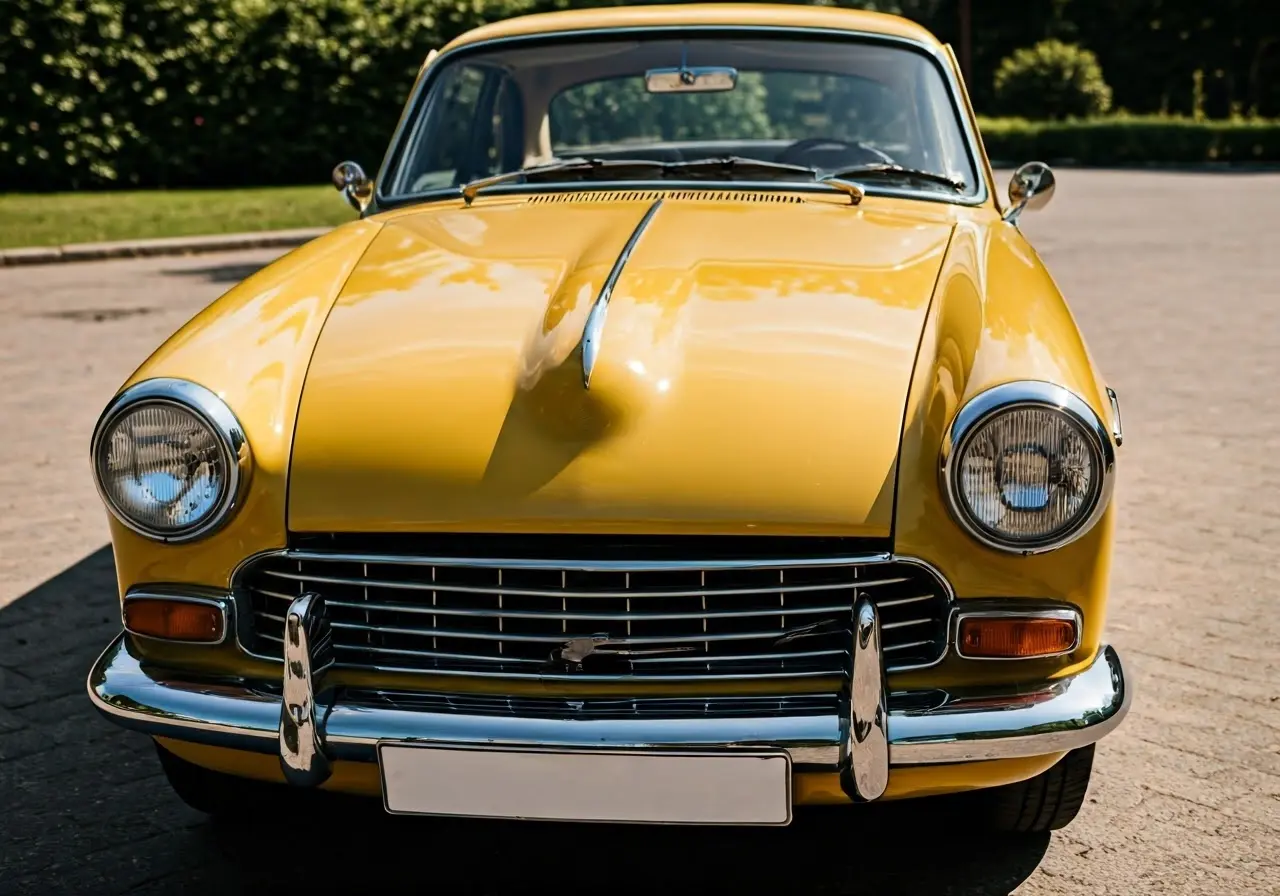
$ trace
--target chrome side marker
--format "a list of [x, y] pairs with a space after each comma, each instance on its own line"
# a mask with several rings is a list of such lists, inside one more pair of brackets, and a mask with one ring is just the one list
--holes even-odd
[[880, 625], [876, 608], [870, 598], [860, 597], [855, 605], [850, 690], [850, 711], [840, 765], [842, 787], [851, 799], [862, 802], [878, 799], [886, 791], [889, 775], [889, 756], [887, 699], [880, 641]]
[[281, 767], [288, 782], [293, 785], [311, 787], [321, 784], [331, 775], [331, 767], [323, 748], [315, 699], [316, 682], [331, 664], [332, 638], [323, 598], [317, 593], [307, 593], [295, 599], [287, 611], [284, 635], [284, 659], [283, 692], [279, 728], [279, 744]]

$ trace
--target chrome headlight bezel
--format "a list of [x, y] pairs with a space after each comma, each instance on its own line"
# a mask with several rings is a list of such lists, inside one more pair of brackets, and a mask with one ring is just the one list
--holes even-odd
[[[1108, 507], [1114, 487], [1115, 449], [1108, 427], [1088, 403], [1063, 387], [1043, 381], [1016, 381], [993, 387], [975, 396], [960, 409], [944, 436], [941, 452], [941, 485], [949, 511], [957, 524], [979, 543], [999, 551], [1023, 555], [1039, 554], [1059, 549], [1083, 536], [1096, 524]], [[1065, 416], [1084, 437], [1092, 454], [1100, 480], [1090, 509], [1083, 512], [1069, 525], [1041, 538], [1027, 541], [1004, 538], [971, 516], [959, 489], [959, 463], [969, 442], [994, 415], [1018, 408], [1031, 408], [1056, 412]]]
[[[152, 540], [170, 544], [191, 542], [211, 534], [227, 522], [243, 501], [251, 470], [252, 460], [248, 440], [237, 418], [223, 400], [208, 389], [190, 381], [173, 378], [156, 378], [137, 383], [122, 391], [109, 403], [96, 424], [91, 442], [91, 461], [94, 483], [100, 497], [113, 517], [129, 530]], [[140, 523], [121, 508], [102, 481], [100, 458], [104, 438], [121, 416], [137, 409], [141, 405], [169, 405], [190, 413], [207, 426], [217, 441], [227, 475], [226, 487], [212, 510], [194, 524], [177, 530], [159, 530]]]

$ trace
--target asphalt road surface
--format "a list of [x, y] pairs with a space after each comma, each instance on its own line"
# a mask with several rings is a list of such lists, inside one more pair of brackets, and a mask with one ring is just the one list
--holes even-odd
[[802, 815], [790, 829], [731, 831], [416, 821], [383, 816], [377, 806], [324, 801], [293, 817], [263, 818], [260, 826], [223, 830], [183, 806], [166, 789], [146, 739], [99, 720], [83, 693], [83, 674], [119, 626], [105, 522], [91, 485], [86, 452], [93, 420], [119, 383], [164, 336], [231, 284], [273, 257], [270, 252], [0, 270], [0, 893], [212, 893], [353, 891], [488, 893], [729, 892], [744, 893], [1280, 894], [1280, 238], [1280, 175], [1062, 172], [1055, 202], [1023, 223], [1070, 298], [1093, 352], [1122, 398], [1126, 435], [1117, 497], [1123, 506], [1108, 636], [1122, 650], [1139, 690], [1127, 722], [1100, 745], [1088, 806], [1070, 829], [1050, 836], [998, 839], [968, 833], [962, 819], [908, 805]]

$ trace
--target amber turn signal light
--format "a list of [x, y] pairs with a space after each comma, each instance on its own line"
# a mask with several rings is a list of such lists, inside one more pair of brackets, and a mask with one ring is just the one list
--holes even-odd
[[1078, 641], [1078, 625], [1076, 619], [1062, 616], [990, 616], [975, 615], [962, 617], [959, 624], [958, 639], [959, 652], [963, 657], [979, 659], [1021, 659], [1061, 655], [1074, 649]]
[[225, 618], [222, 608], [214, 603], [157, 597], [126, 598], [123, 610], [123, 619], [126, 630], [137, 635], [166, 640], [203, 643], [218, 643], [223, 639], [225, 632]]

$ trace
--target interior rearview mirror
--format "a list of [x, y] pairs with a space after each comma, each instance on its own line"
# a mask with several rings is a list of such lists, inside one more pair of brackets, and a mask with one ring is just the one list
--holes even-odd
[[736, 87], [738, 72], [735, 68], [718, 66], [688, 67], [682, 66], [675, 68], [660, 68], [648, 70], [646, 74], [646, 88], [649, 93], [693, 93], [730, 91]]

